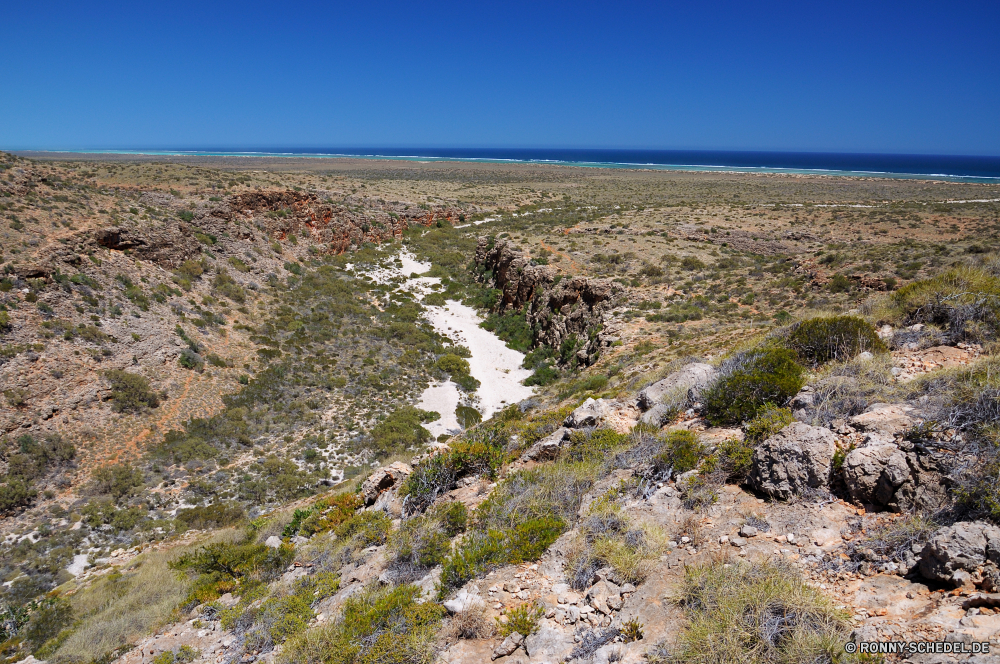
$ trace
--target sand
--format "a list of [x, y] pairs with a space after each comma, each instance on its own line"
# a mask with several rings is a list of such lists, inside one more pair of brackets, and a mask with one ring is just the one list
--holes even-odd
[[[473, 308], [453, 300], [448, 300], [444, 306], [426, 306], [426, 317], [438, 333], [469, 349], [471, 355], [468, 359], [471, 375], [481, 382], [480, 387], [473, 394], [465, 394], [451, 381], [432, 383], [422, 394], [416, 407], [441, 414], [440, 419], [425, 425], [434, 437], [444, 434], [453, 435], [462, 431], [454, 412], [459, 405], [471, 406], [480, 412], [485, 420], [504, 407], [528, 398], [534, 394], [534, 388], [522, 385], [522, 381], [532, 373], [521, 367], [525, 355], [509, 348], [494, 334], [480, 327], [483, 320]], [[425, 273], [431, 269], [431, 264], [418, 261], [413, 255], [403, 251], [398, 256], [402, 265], [394, 262], [367, 272], [370, 277], [380, 283], [389, 283], [402, 277], [407, 279], [398, 289], [410, 292], [418, 299], [422, 299], [441, 280], [434, 277], [408, 277]]]

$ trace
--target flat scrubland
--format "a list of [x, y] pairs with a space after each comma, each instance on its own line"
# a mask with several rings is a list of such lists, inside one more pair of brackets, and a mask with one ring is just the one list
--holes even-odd
[[[924, 548], [943, 527], [998, 520], [995, 339], [1000, 321], [1000, 185], [898, 179], [671, 172], [526, 165], [328, 159], [187, 158], [0, 153], [0, 492], [2, 657], [66, 662], [157, 661], [477, 662], [491, 656], [536, 661], [855, 661], [842, 650], [851, 633], [940, 636], [904, 613], [890, 625], [860, 603], [857, 586], [882, 573], [907, 584], [907, 598], [945, 587], [990, 589], [991, 571], [923, 571]], [[537, 395], [482, 422], [475, 411], [458, 413], [467, 430], [433, 442], [423, 425], [439, 416], [414, 407], [429, 382], [451, 378], [464, 392], [476, 391], [465, 348], [427, 324], [424, 307], [460, 300], [481, 310], [486, 327], [525, 354]], [[540, 343], [532, 314], [568, 321], [578, 309], [545, 299], [576, 277], [611, 282], [614, 295], [578, 336], [602, 340], [599, 353], [582, 360], [576, 335], [553, 348]], [[767, 453], [797, 424], [828, 432], [832, 453], [822, 478], [778, 488]], [[516, 306], [503, 307], [510, 278], [474, 261], [480, 237], [491, 247], [507, 242], [520, 265], [544, 276]], [[394, 263], [401, 250], [429, 263], [441, 286], [421, 301], [366, 274]], [[649, 398], [639, 391], [694, 365], [710, 365], [711, 382]], [[864, 417], [877, 404], [895, 404], [908, 422], [892, 432], [866, 428]], [[888, 459], [912, 453], [911, 473], [895, 483]], [[810, 535], [823, 530], [837, 534], [836, 546]], [[884, 460], [853, 462], [877, 447]]]

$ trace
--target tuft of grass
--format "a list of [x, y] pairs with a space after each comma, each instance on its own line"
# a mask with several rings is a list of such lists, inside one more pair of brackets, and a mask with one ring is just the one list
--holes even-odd
[[97, 661], [109, 654], [133, 644], [140, 638], [172, 620], [176, 609], [190, 592], [191, 581], [184, 576], [172, 573], [170, 565], [182, 554], [183, 550], [148, 552], [137, 557], [120, 571], [114, 571], [69, 596], [73, 611], [80, 619], [71, 632], [47, 660], [54, 663], [84, 662]]
[[617, 582], [639, 584], [647, 577], [651, 561], [657, 558], [664, 548], [664, 538], [658, 530], [635, 524], [625, 512], [621, 498], [622, 490], [614, 489], [595, 500], [588, 508], [587, 513], [578, 525], [579, 535], [574, 543], [567, 562], [567, 574], [571, 586], [579, 590], [584, 590], [592, 583], [597, 570], [610, 566], [614, 570]]
[[850, 629], [847, 615], [835, 609], [830, 600], [806, 584], [797, 573], [788, 566], [766, 562], [745, 562], [729, 563], [720, 561], [687, 568], [678, 599], [690, 622], [677, 639], [675, 647], [669, 655], [651, 660], [664, 663], [745, 664], [827, 662], [845, 662], [844, 644]]

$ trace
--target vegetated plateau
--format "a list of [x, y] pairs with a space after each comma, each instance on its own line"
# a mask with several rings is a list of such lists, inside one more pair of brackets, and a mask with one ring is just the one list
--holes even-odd
[[[1000, 325], [1000, 185], [903, 180], [332, 159], [196, 158], [1, 154], [0, 159], [0, 572], [0, 657], [9, 662], [386, 662], [822, 662], [877, 661], [844, 651], [847, 641], [997, 641], [1000, 539], [997, 336]], [[521, 354], [532, 396], [484, 414], [474, 356], [458, 330], [431, 324], [428, 313], [451, 302], [475, 308], [487, 329]], [[461, 395], [454, 414], [418, 408], [426, 388], [449, 381]], [[444, 415], [459, 425], [433, 439], [426, 427]], [[432, 266], [425, 274], [406, 273], [416, 261]]]

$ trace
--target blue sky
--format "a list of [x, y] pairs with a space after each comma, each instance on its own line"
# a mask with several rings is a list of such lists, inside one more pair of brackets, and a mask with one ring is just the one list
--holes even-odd
[[1, 15], [0, 38], [7, 56], [0, 91], [0, 149], [502, 146], [838, 151], [1000, 155], [1000, 2], [531, 2], [220, 2], [8, 2]]

